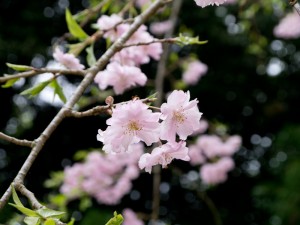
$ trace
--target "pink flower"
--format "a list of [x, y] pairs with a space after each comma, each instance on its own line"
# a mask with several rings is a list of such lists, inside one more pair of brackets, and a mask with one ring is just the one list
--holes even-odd
[[190, 164], [194, 166], [202, 164], [207, 161], [205, 160], [207, 159], [203, 154], [203, 153], [200, 148], [196, 145], [191, 145], [187, 148], [189, 148], [189, 153], [188, 153], [190, 157]]
[[154, 113], [150, 110], [149, 110], [147, 105], [143, 103], [139, 100], [135, 100], [129, 102], [126, 104], [117, 105], [115, 109], [113, 109], [113, 113], [111, 118], [107, 120], [107, 125], [109, 125], [105, 131], [99, 130], [99, 134], [97, 136], [97, 140], [101, 141], [104, 145], [103, 150], [107, 152], [123, 152], [127, 151], [129, 146], [134, 143], [137, 143], [141, 141], [145, 142], [148, 146], [155, 142], [159, 140], [159, 122], [160, 113]]
[[209, 5], [215, 5], [220, 6], [218, 5], [222, 4], [226, 2], [226, 0], [194, 0], [198, 6], [199, 6], [203, 8]]
[[123, 20], [121, 17], [115, 14], [110, 15], [112, 16], [102, 15], [97, 21], [97, 27], [101, 30], [105, 31], [104, 35], [102, 36], [105, 38], [109, 38], [113, 41], [117, 39], [119, 35], [119, 34], [116, 27], [116, 29], [113, 29], [115, 26]]
[[147, 78], [145, 74], [138, 68], [139, 67], [122, 65], [116, 62], [110, 62], [112, 63], [108, 64], [106, 70], [98, 72], [94, 80], [98, 84], [100, 89], [103, 90], [107, 88], [107, 86], [113, 86], [113, 88], [116, 94], [121, 94], [126, 90], [129, 88], [137, 85], [144, 86], [147, 80]]
[[190, 161], [190, 157], [188, 155], [188, 149], [186, 146], [186, 142], [182, 141], [178, 142], [171, 142], [173, 143], [168, 142], [165, 144], [158, 147], [154, 148], [151, 154], [147, 153], [142, 155], [139, 161], [139, 165], [140, 169], [144, 169], [145, 167], [145, 171], [151, 173], [152, 167], [153, 166], [159, 164], [161, 164], [163, 168], [167, 167], [168, 163], [169, 165], [173, 159], [178, 159], [186, 161]]
[[203, 165], [200, 171], [200, 176], [205, 184], [216, 184], [221, 183], [227, 180], [227, 173], [234, 168], [234, 163], [231, 157], [223, 157], [215, 163], [210, 163]]
[[144, 222], [142, 220], [138, 219], [137, 215], [132, 210], [128, 208], [127, 208], [123, 210], [122, 214], [124, 218], [124, 220], [122, 224], [123, 225], [144, 225]]
[[275, 36], [279, 38], [289, 39], [294, 38], [299, 38], [300, 36], [300, 27], [299, 25], [300, 21], [300, 17], [296, 11], [292, 12], [294, 13], [290, 13], [285, 16], [274, 29], [273, 31], [274, 35]]
[[190, 101], [190, 93], [188, 92], [186, 93], [182, 91], [174, 90], [169, 96], [166, 103], [162, 104], [161, 109], [161, 114], [162, 112], [161, 118], [163, 121], [161, 125], [161, 139], [169, 141], [175, 141], [176, 137], [176, 132], [181, 140], [186, 140], [187, 136], [192, 134], [195, 131], [200, 128], [200, 119], [202, 114], [199, 110], [197, 106], [197, 99]]
[[200, 125], [199, 129], [195, 130], [192, 135], [194, 136], [200, 134], [201, 134], [207, 131], [207, 130], [209, 126], [209, 122], [208, 124], [207, 120], [201, 119], [200, 121]]
[[160, 35], [165, 34], [169, 29], [170, 31], [170, 29], [172, 25], [172, 21], [171, 20], [168, 20], [160, 22], [155, 22], [150, 25], [150, 30], [153, 34]]
[[78, 60], [74, 55], [67, 53], [63, 53], [57, 46], [53, 54], [54, 59], [60, 63], [64, 66], [69, 69], [79, 70], [83, 70], [85, 67], [84, 65], [80, 64], [79, 58]]
[[197, 83], [202, 76], [205, 75], [208, 69], [207, 65], [203, 63], [198, 60], [196, 60], [190, 63], [189, 64], [186, 71], [183, 74], [183, 80], [186, 84], [193, 85], [197, 84]]

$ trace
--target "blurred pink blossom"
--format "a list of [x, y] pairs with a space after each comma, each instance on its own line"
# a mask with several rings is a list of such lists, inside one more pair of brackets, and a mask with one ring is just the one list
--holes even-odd
[[111, 62], [111, 63], [107, 65], [106, 69], [103, 71], [98, 72], [94, 80], [99, 86], [100, 89], [102, 90], [106, 89], [109, 86], [113, 86], [114, 92], [119, 95], [119, 94], [123, 94], [125, 90], [126, 90], [137, 85], [144, 86], [147, 80], [147, 78], [145, 74], [140, 70], [140, 68], [134, 66], [122, 65], [117, 62]]
[[165, 20], [167, 21], [155, 22], [150, 25], [150, 30], [153, 34], [157, 35], [161, 35], [166, 33], [172, 26], [172, 23], [174, 23], [170, 20]]
[[160, 134], [161, 139], [174, 142], [176, 139], [176, 134], [178, 134], [181, 140], [186, 140], [187, 136], [191, 135], [194, 131], [200, 129], [200, 119], [202, 114], [199, 110], [197, 106], [198, 100], [196, 99], [190, 101], [190, 95], [189, 91], [185, 93], [186, 92], [175, 90], [168, 96], [167, 103], [161, 104], [161, 118], [163, 121], [161, 124], [161, 136]]
[[129, 156], [128, 153], [112, 154], [105, 155], [98, 152], [91, 152], [83, 163], [76, 163], [74, 166], [65, 168], [63, 185], [61, 186], [60, 191], [70, 199], [78, 197], [85, 193], [97, 198], [98, 202], [110, 205], [119, 203], [120, 199], [129, 192], [132, 186], [131, 181], [139, 176], [138, 160], [143, 152], [143, 145], [139, 143], [129, 147], [132, 148], [133, 154]]
[[123, 152], [127, 151], [129, 146], [134, 143], [137, 143], [141, 141], [145, 142], [148, 146], [155, 142], [159, 140], [159, 122], [160, 113], [154, 113], [150, 110], [149, 110], [147, 105], [140, 100], [134, 100], [125, 104], [121, 104], [116, 106], [113, 110], [112, 117], [105, 122], [109, 125], [105, 131], [99, 130], [99, 134], [97, 136], [97, 140], [103, 142], [104, 145], [103, 150], [108, 153], [113, 152]]
[[220, 6], [218, 5], [222, 4], [226, 2], [226, 0], [194, 0], [198, 6], [199, 6], [203, 8], [209, 5], [215, 5]]
[[300, 36], [300, 25], [299, 27], [300, 21], [300, 17], [296, 11], [293, 12], [288, 14], [282, 19], [281, 20], [277, 26], [275, 26], [273, 32], [275, 37], [287, 39], [295, 38], [299, 38]]
[[201, 118], [200, 123], [199, 129], [195, 130], [192, 134], [193, 136], [201, 134], [207, 131], [207, 130], [209, 126], [209, 124], [207, 120], [203, 119], [202, 120]]
[[86, 67], [84, 65], [80, 64], [80, 63], [79, 59], [74, 56], [73, 54], [65, 53], [62, 52], [59, 47], [56, 47], [54, 52], [53, 55], [54, 59], [60, 63], [68, 69], [81, 70], [82, 70]]
[[183, 74], [183, 80], [186, 84], [190, 85], [194, 85], [197, 84], [200, 78], [207, 73], [208, 68], [206, 64], [203, 63], [198, 60], [196, 60], [188, 64], [186, 71]]
[[135, 212], [128, 208], [124, 209], [122, 213], [124, 220], [122, 224], [123, 225], [144, 225], [144, 222], [142, 220], [138, 219], [138, 218], [135, 213]]
[[102, 15], [97, 21], [97, 25], [98, 29], [105, 31], [104, 35], [103, 36], [104, 38], [108, 38], [108, 37], [113, 41], [117, 39], [119, 35], [119, 34], [116, 27], [115, 29], [114, 27], [123, 20], [121, 17], [115, 14], [113, 14], [109, 16], [105, 15]]
[[227, 180], [227, 173], [234, 168], [234, 161], [229, 157], [223, 157], [216, 162], [214, 163], [210, 163], [204, 164], [201, 168], [200, 172], [200, 176], [204, 183], [208, 184], [212, 184], [212, 185], [216, 184], [221, 183]]
[[145, 171], [151, 173], [152, 167], [153, 166], [159, 164], [161, 164], [163, 168], [166, 168], [168, 164], [170, 164], [173, 159], [178, 159], [186, 161], [187, 161], [191, 160], [188, 154], [188, 149], [186, 146], [186, 142], [182, 141], [178, 142], [168, 142], [165, 144], [158, 147], [154, 148], [151, 154], [147, 153], [142, 155], [139, 161], [139, 165], [140, 169], [144, 169], [145, 167]]

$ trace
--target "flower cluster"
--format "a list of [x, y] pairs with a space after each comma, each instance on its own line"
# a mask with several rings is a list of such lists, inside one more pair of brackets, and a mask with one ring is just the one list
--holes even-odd
[[[138, 85], [143, 86], [146, 84], [147, 78], [143, 72], [139, 68], [140, 65], [148, 63], [151, 57], [152, 58], [159, 61], [162, 51], [162, 47], [161, 43], [155, 43], [143, 45], [139, 45], [139, 43], [143, 43], [152, 42], [155, 38], [147, 31], [147, 27], [143, 25], [132, 35], [125, 45], [129, 45], [118, 52], [111, 58], [106, 70], [99, 72], [96, 76], [94, 81], [98, 84], [100, 89], [103, 90], [110, 86], [112, 86], [116, 94], [122, 94], [123, 92], [131, 87]], [[130, 28], [130, 25], [126, 23], [122, 23], [123, 18], [113, 13], [111, 16], [104, 15], [99, 18], [97, 22], [97, 27], [104, 32], [103, 36], [113, 42]]]
[[208, 67], [207, 65], [203, 63], [198, 60], [194, 60], [188, 64], [187, 68], [183, 74], [183, 80], [186, 84], [191, 85], [196, 85], [201, 77], [207, 73]]
[[79, 59], [74, 56], [73, 54], [67, 53], [63, 53], [58, 46], [57, 48], [56, 46], [54, 53], [53, 51], [53, 55], [54, 59], [68, 69], [81, 70], [82, 70], [86, 67], [84, 65], [80, 64], [80, 63]]
[[279, 23], [274, 29], [273, 32], [275, 37], [287, 39], [295, 38], [299, 38], [300, 36], [300, 29], [299, 25], [300, 21], [300, 18], [297, 12], [295, 11], [292, 13], [290, 13], [285, 16]]
[[72, 167], [66, 167], [64, 173], [64, 181], [60, 191], [70, 199], [77, 198], [85, 194], [95, 197], [99, 203], [110, 205], [117, 204], [123, 196], [131, 190], [132, 185], [131, 181], [137, 178], [139, 174], [138, 161], [143, 152], [143, 144], [134, 144], [129, 146], [129, 150], [134, 151], [135, 155], [128, 156], [128, 153], [112, 154], [102, 154], [98, 152], [91, 152], [84, 163], [75, 163]]
[[[106, 121], [108, 126], [105, 131], [99, 130], [96, 140], [103, 142], [103, 150], [108, 153], [118, 153], [127, 152], [132, 144], [143, 142], [148, 146], [158, 142], [166, 141], [166, 143], [154, 148], [151, 153], [146, 153], [140, 158], [139, 163], [140, 168], [145, 170], [150, 173], [153, 165], [160, 164], [165, 167], [174, 159], [189, 160], [188, 151], [185, 141], [187, 137], [200, 128], [200, 119], [202, 114], [199, 110], [197, 106], [198, 101], [196, 99], [191, 101], [189, 92], [178, 91], [174, 90], [169, 96], [166, 103], [162, 104], [161, 109], [161, 113], [155, 113], [150, 110], [148, 105], [144, 104], [141, 100], [133, 100], [127, 103], [118, 105], [112, 110], [112, 117]], [[177, 142], [178, 137], [179, 141]]]
[[236, 135], [229, 137], [225, 142], [219, 137], [215, 135], [200, 135], [194, 145], [189, 146], [189, 155], [191, 159], [190, 162], [193, 165], [202, 165], [200, 172], [200, 176], [204, 183], [209, 184], [217, 184], [226, 181], [227, 177], [227, 173], [234, 168], [234, 162], [231, 156], [240, 148], [241, 144], [241, 137]]

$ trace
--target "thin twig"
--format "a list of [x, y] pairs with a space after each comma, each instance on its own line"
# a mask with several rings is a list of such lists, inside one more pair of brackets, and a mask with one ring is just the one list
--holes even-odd
[[[49, 138], [66, 116], [68, 113], [68, 109], [74, 108], [74, 106], [83, 94], [87, 87], [93, 82], [94, 78], [99, 71], [103, 69], [113, 55], [121, 49], [124, 44], [142, 24], [155, 14], [155, 12], [165, 4], [165, 0], [156, 0], [150, 7], [141, 14], [135, 18], [134, 22], [126, 32], [104, 53], [94, 66], [87, 70], [87, 74], [81, 82], [71, 97], [64, 106], [57, 114], [43, 132], [37, 140], [35, 145], [32, 149], [30, 153], [22, 166], [14, 180], [14, 183], [19, 183], [23, 184], [25, 178], [28, 172], [32, 166], [38, 155]], [[8, 188], [2, 197], [0, 201], [0, 209], [2, 209], [6, 204], [11, 194], [11, 188]]]
[[294, 8], [298, 13], [300, 17], [300, 3], [299, 5], [298, 0], [289, 0], [289, 4], [294, 7]]
[[0, 83], [2, 83], [12, 79], [25, 78], [26, 78], [38, 75], [45, 73], [61, 74], [68, 75], [85, 76], [86, 72], [83, 70], [79, 70], [61, 69], [41, 68], [34, 68], [34, 70], [23, 72], [11, 75], [7, 75], [4, 77], [0, 77]]
[[24, 139], [24, 140], [17, 139], [13, 137], [7, 135], [1, 132], [0, 133], [0, 139], [2, 139], [6, 141], [10, 142], [14, 144], [27, 147], [31, 147], [32, 148], [34, 146], [35, 142], [33, 141], [29, 141]]
[[176, 40], [175, 38], [165, 38], [163, 39], [155, 39], [151, 41], [147, 42], [139, 42], [131, 44], [124, 45], [123, 48], [126, 48], [134, 46], [149, 45], [150, 45], [154, 43], [167, 43], [171, 44], [177, 41]]
[[[156, 92], [158, 93], [156, 104], [155, 106], [161, 107], [160, 106], [162, 102], [164, 90], [163, 91], [164, 81], [164, 77], [165, 77], [168, 58], [169, 57], [170, 45], [165, 43], [163, 46], [163, 52], [160, 60], [158, 65], [155, 83]], [[159, 216], [160, 200], [160, 190], [159, 190], [161, 179], [161, 167], [156, 165], [153, 169], [153, 196], [152, 209], [152, 213], [151, 217], [154, 223], [155, 224]], [[172, 23], [171, 27], [165, 35], [164, 39], [168, 39], [172, 37], [175, 29], [179, 12], [181, 7], [182, 1], [183, 0], [175, 0], [172, 5], [171, 14], [169, 20], [173, 22]]]
[[33, 209], [36, 210], [44, 207], [36, 198], [34, 194], [25, 187], [26, 186], [20, 183], [15, 183], [17, 184], [13, 184], [15, 189], [18, 191], [24, 196], [28, 199]]

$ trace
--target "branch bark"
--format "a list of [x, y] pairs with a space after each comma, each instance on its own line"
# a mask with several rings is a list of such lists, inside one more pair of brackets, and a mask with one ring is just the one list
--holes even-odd
[[[141, 25], [149, 19], [157, 10], [169, 1], [163, 0], [156, 0], [150, 7], [141, 14], [137, 16], [127, 32], [122, 35], [101, 57], [94, 66], [87, 70], [87, 74], [86, 75], [71, 97], [65, 105], [57, 114], [54, 118], [42, 133], [36, 141], [36, 144], [33, 148], [14, 180], [15, 185], [18, 184], [23, 184], [25, 178], [32, 165], [46, 142], [57, 127], [63, 120], [67, 115], [69, 109], [72, 109], [90, 83], [91, 83], [98, 72], [103, 69], [113, 55], [120, 50], [125, 43]], [[11, 194], [11, 188], [9, 187], [2, 197], [0, 201], [0, 211], [6, 204]]]

